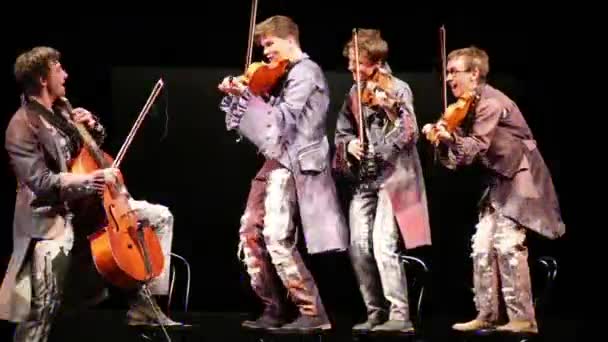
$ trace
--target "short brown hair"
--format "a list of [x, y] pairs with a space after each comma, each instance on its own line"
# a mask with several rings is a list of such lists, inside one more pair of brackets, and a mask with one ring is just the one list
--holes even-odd
[[470, 47], [454, 50], [448, 54], [447, 59], [450, 60], [454, 58], [461, 57], [465, 57], [466, 68], [470, 70], [477, 68], [479, 71], [481, 81], [485, 81], [489, 72], [489, 59], [488, 55], [484, 50], [479, 48], [475, 46], [470, 46]]
[[269, 18], [257, 24], [255, 28], [254, 36], [254, 40], [259, 43], [262, 36], [267, 35], [272, 35], [283, 39], [287, 38], [292, 35], [298, 45], [299, 45], [299, 29], [297, 24], [290, 18], [286, 16], [281, 15], [277, 15]]
[[[359, 29], [357, 32], [357, 40], [360, 56], [363, 56], [373, 63], [384, 62], [388, 55], [388, 44], [381, 36], [380, 30], [374, 29]], [[346, 44], [343, 50], [343, 56], [348, 57], [349, 49], [354, 48], [354, 40], [352, 37]]]
[[23, 53], [17, 57], [14, 67], [14, 72], [16, 80], [20, 85], [25, 93], [29, 95], [39, 93], [41, 89], [40, 78], [46, 78], [49, 73], [51, 63], [59, 61], [61, 56], [60, 52], [54, 48], [43, 46], [39, 46]]

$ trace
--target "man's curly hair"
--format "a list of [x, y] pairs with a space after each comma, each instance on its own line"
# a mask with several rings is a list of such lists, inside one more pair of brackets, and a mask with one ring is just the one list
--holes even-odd
[[26, 95], [34, 95], [39, 93], [41, 89], [40, 79], [48, 77], [51, 64], [59, 61], [61, 55], [59, 51], [53, 48], [44, 46], [39, 46], [23, 53], [17, 57], [14, 67], [14, 73], [17, 83], [19, 84]]

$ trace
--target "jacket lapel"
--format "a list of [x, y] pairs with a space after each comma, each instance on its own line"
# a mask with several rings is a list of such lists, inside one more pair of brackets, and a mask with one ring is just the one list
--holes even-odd
[[68, 172], [67, 163], [63, 153], [61, 153], [61, 147], [59, 142], [57, 129], [51, 125], [41, 117], [40, 111], [45, 109], [37, 103], [30, 103], [26, 111], [29, 120], [31, 124], [38, 133], [40, 141], [44, 148], [58, 164], [62, 172]]

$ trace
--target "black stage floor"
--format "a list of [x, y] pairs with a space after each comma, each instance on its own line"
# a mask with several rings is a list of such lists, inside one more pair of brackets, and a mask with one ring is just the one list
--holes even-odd
[[[261, 341], [321, 341], [328, 342], [337, 341], [493, 341], [583, 341], [576, 321], [564, 319], [548, 319], [539, 322], [540, 334], [533, 337], [509, 336], [493, 334], [485, 336], [465, 336], [454, 333], [449, 329], [454, 320], [447, 318], [429, 318], [414, 336], [353, 336], [350, 331], [351, 322], [345, 319], [335, 318], [334, 329], [330, 332], [319, 335], [302, 336], [279, 334], [261, 334], [242, 329], [239, 324], [249, 316], [243, 313], [222, 313], [193, 312], [183, 314], [173, 313], [173, 318], [193, 325], [192, 327], [180, 328], [166, 328], [171, 342], [210, 341], [216, 342]], [[124, 311], [108, 310], [93, 310], [60, 317], [53, 329], [49, 342], [65, 342], [74, 341], [97, 342], [148, 341], [168, 341], [161, 328], [149, 328], [145, 329], [129, 327], [124, 324]], [[10, 335], [8, 335], [0, 340], [10, 342]]]

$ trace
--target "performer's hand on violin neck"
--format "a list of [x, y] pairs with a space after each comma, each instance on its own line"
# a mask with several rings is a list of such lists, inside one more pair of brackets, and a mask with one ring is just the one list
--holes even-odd
[[357, 160], [361, 160], [364, 154], [363, 147], [359, 139], [352, 139], [348, 144], [347, 148], [348, 152], [354, 156]]
[[428, 137], [432, 130], [434, 125], [430, 123], [427, 124], [422, 127], [422, 132], [427, 138], [428, 140]]
[[83, 123], [89, 127], [89, 128], [93, 128], [95, 126], [96, 122], [95, 117], [90, 112], [83, 108], [78, 108], [74, 109], [72, 113], [73, 120], [78, 123]]
[[384, 90], [378, 87], [375, 83], [370, 81], [365, 86], [369, 88], [373, 95], [373, 104], [385, 108], [392, 108], [395, 104], [395, 100], [389, 97], [389, 94]]
[[440, 142], [453, 142], [453, 137], [447, 130], [444, 125], [438, 124], [427, 124], [422, 127], [422, 132], [428, 140], [432, 141], [434, 137]]
[[229, 94], [237, 95], [241, 95], [245, 89], [246, 85], [242, 83], [240, 79], [230, 76], [224, 78], [222, 82], [219, 84], [218, 89], [223, 92]]
[[448, 143], [453, 141], [453, 139], [452, 135], [448, 132], [444, 126], [439, 126], [439, 128], [437, 134], [437, 138], [442, 142], [446, 142]]

